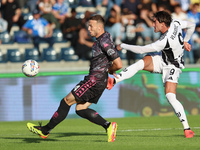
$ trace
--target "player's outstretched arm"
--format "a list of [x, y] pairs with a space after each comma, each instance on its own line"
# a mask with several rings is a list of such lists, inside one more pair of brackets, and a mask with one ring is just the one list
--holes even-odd
[[[195, 28], [196, 24], [192, 22], [188, 21], [181, 21], [182, 29], [186, 28], [184, 29], [186, 29], [186, 33], [184, 38], [184, 42], [188, 42], [190, 39], [195, 30]], [[185, 44], [184, 45], [185, 47]]]
[[122, 49], [123, 48], [130, 51], [138, 54], [142, 54], [151, 52], [155, 52], [156, 51], [152, 46], [151, 44], [150, 44], [143, 46], [132, 45], [123, 43], [118, 45], [116, 46], [118, 47], [116, 47], [118, 51], [121, 51]]

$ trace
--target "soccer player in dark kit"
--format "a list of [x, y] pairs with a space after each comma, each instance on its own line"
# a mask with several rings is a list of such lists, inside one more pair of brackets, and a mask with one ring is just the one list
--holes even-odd
[[30, 131], [38, 135], [43, 138], [48, 138], [50, 131], [67, 117], [71, 105], [76, 104], [76, 113], [81, 117], [87, 119], [92, 122], [103, 127], [106, 131], [108, 136], [108, 142], [113, 142], [116, 136], [117, 124], [116, 122], [109, 122], [103, 118], [94, 110], [88, 108], [92, 103], [96, 104], [101, 96], [107, 85], [108, 73], [112, 74], [116, 71], [122, 68], [122, 62], [116, 49], [115, 48], [112, 38], [109, 33], [104, 30], [104, 18], [100, 15], [95, 15], [90, 17], [89, 22], [88, 30], [91, 36], [97, 38], [93, 45], [92, 50], [92, 58], [90, 67], [89, 71], [89, 75], [85, 76], [83, 80], [78, 83], [67, 96], [66, 96], [61, 100], [60, 105], [50, 120], [49, 123], [44, 126], [39, 125], [39, 126], [31, 123], [27, 123], [27, 126]]

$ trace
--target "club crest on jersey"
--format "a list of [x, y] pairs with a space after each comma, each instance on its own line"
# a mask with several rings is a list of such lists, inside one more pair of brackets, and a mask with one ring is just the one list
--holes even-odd
[[114, 54], [116, 52], [112, 49], [109, 49], [107, 52], [108, 55], [110, 56]]
[[104, 48], [108, 46], [108, 44], [106, 42], [104, 45]]

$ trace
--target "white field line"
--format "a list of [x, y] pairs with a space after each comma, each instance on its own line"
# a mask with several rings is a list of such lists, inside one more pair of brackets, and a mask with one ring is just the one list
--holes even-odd
[[[117, 130], [117, 132], [136, 132], [151, 131], [159, 131], [174, 130], [183, 130], [183, 128], [154, 128], [152, 129], [133, 129], [121, 130]], [[27, 130], [27, 133], [21, 134], [6, 134], [7, 137], [8, 135], [10, 136], [13, 135], [11, 136], [15, 135], [20, 136], [25, 135], [29, 135], [30, 134]], [[200, 127], [193, 127], [190, 129], [200, 129]], [[104, 131], [92, 131], [93, 133], [98, 132], [106, 132]], [[56, 131], [52, 134], [59, 134], [61, 133], [56, 133]], [[0, 136], [5, 136], [5, 134], [0, 134]]]
[[[152, 129], [133, 129], [121, 130], [117, 130], [117, 132], [136, 132], [151, 131], [159, 131], [174, 130], [183, 130], [183, 128], [154, 128]], [[200, 129], [200, 127], [193, 127], [190, 129]], [[105, 132], [103, 131], [95, 131], [98, 132]]]

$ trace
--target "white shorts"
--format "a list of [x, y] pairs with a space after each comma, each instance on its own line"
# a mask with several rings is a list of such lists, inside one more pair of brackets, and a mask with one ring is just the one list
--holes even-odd
[[152, 72], [157, 73], [163, 74], [162, 75], [163, 84], [165, 85], [166, 82], [169, 82], [178, 83], [179, 76], [182, 72], [180, 68], [178, 68], [173, 65], [166, 65], [163, 61], [162, 56], [158, 55], [151, 55], [153, 61], [154, 71]]

